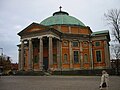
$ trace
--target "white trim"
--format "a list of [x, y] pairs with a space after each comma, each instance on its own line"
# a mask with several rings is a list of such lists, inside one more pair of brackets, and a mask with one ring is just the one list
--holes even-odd
[[36, 38], [40, 39], [38, 38], [49, 37], [56, 38], [60, 40], [60, 38], [54, 35], [49, 34], [45, 34], [47, 35], [36, 36], [28, 38], [24, 38], [19, 41], [29, 40], [32, 39]]

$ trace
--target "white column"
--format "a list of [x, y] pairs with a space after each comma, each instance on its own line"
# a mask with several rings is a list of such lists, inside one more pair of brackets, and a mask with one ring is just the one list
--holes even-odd
[[52, 42], [52, 38], [53, 37], [49, 36], [49, 69], [52, 68], [53, 62], [53, 49]]
[[32, 55], [33, 57], [32, 53], [33, 55], [32, 50], [33, 52], [32, 48], [33, 50], [32, 41], [33, 40], [29, 39], [29, 50], [28, 54], [29, 52], [28, 57], [28, 64], [29, 68], [27, 69], [32, 70]]
[[24, 70], [24, 42], [25, 41], [21, 40], [21, 59], [20, 57], [21, 61], [20, 59], [20, 65], [21, 69], [19, 70]]
[[18, 54], [19, 58], [18, 56], [19, 61], [18, 66], [18, 70], [21, 70], [21, 51], [20, 46], [18, 50], [20, 52]]
[[43, 42], [42, 37], [39, 37], [39, 69], [40, 71], [43, 70]]

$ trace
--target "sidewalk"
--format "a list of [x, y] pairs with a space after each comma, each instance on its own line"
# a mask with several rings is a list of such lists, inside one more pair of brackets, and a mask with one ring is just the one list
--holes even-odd
[[[99, 90], [100, 76], [2, 76], [2, 78], [0, 78], [0, 90]], [[120, 90], [120, 77], [114, 76], [110, 76], [109, 90]]]

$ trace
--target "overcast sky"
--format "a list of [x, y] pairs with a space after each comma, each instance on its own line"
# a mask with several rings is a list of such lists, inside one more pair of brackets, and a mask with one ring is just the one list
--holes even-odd
[[[33, 22], [39, 23], [46, 18], [53, 15], [54, 12], [59, 11], [59, 6], [62, 6], [62, 10], [68, 12], [69, 14], [70, 15], [75, 17], [81, 21], [87, 26], [88, 26], [93, 30], [91, 31], [107, 30], [109, 29], [104, 19], [104, 13], [107, 13], [108, 10], [113, 9], [120, 9], [120, 0], [0, 0], [0, 47], [1, 48], [3, 48], [3, 50], [4, 54], [11, 57], [13, 63], [14, 62], [18, 62], [18, 50], [17, 46], [20, 42], [20, 37], [16, 34]], [[2, 52], [0, 48], [0, 51], [0, 53]]]

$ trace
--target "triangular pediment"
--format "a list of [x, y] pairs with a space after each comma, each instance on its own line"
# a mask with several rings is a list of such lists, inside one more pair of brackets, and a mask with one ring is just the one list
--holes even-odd
[[37, 23], [34, 23], [34, 22], [28, 26], [20, 32], [17, 34], [21, 36], [23, 34], [28, 33], [35, 32], [43, 30], [50, 28], [49, 27], [41, 25]]

